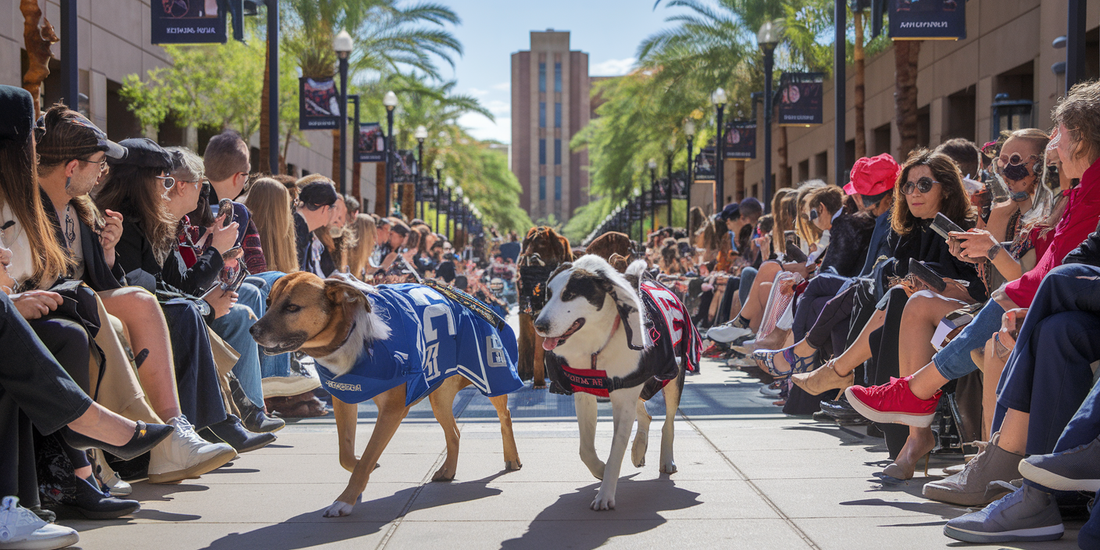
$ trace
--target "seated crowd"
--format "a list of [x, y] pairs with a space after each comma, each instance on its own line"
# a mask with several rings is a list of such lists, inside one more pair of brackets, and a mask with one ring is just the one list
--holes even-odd
[[[1100, 82], [1077, 85], [1055, 108], [1052, 133], [1033, 128], [1010, 131], [980, 149], [968, 140], [952, 139], [935, 148], [912, 151], [901, 166], [888, 154], [857, 160], [843, 189], [813, 180], [776, 192], [767, 216], [754, 198], [730, 204], [709, 221], [700, 210], [691, 214], [688, 231], [663, 228], [650, 236], [645, 252], [668, 285], [680, 294], [711, 342], [705, 356], [729, 359], [729, 366], [768, 374], [775, 382], [761, 390], [787, 413], [843, 424], [870, 424], [869, 432], [884, 436], [892, 462], [879, 474], [884, 481], [913, 479], [918, 463], [934, 452], [962, 459], [964, 449], [977, 453], [947, 477], [924, 484], [923, 495], [932, 500], [984, 509], [952, 519], [945, 527], [946, 536], [971, 543], [1058, 539], [1065, 532], [1058, 505], [1081, 507], [1080, 493], [1100, 490], [1100, 386], [1095, 386], [1100, 354]], [[1082, 548], [1100, 548], [1100, 514], [1095, 512], [1077, 537]]]
[[325, 277], [338, 272], [375, 282], [404, 282], [433, 277], [475, 293], [489, 294], [479, 279], [488, 264], [466, 245], [457, 247], [422, 221], [364, 214], [354, 198], [340, 196], [331, 180], [318, 174], [302, 177], [252, 175], [247, 143], [232, 130], [212, 137], [201, 156], [184, 147], [163, 147], [145, 137], [113, 142], [86, 117], [61, 105], [52, 106], [36, 121], [32, 96], [22, 89], [0, 85], [0, 343], [9, 355], [0, 367], [0, 548], [59, 548], [78, 542], [76, 531], [52, 523], [59, 513], [94, 519], [111, 519], [137, 512], [141, 503], [129, 498], [132, 482], [173, 483], [194, 479], [274, 441], [286, 418], [324, 415], [329, 413], [312, 360], [299, 354], [265, 355], [248, 332], [264, 313], [270, 285], [289, 272], [306, 271]]

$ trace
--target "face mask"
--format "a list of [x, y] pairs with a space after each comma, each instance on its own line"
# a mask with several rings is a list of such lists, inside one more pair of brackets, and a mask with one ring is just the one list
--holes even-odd
[[1026, 178], [1031, 174], [1024, 163], [1019, 164], [1008, 164], [1002, 169], [1002, 173], [1005, 178], [1012, 181], [1019, 181]]

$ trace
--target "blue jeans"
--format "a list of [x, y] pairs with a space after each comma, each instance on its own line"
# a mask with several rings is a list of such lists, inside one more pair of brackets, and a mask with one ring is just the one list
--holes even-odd
[[[758, 271], [757, 269], [750, 267], [744, 267], [739, 275], [740, 283], [738, 290], [738, 295], [740, 303], [743, 305], [746, 301], [753, 284]], [[734, 314], [731, 311], [731, 316]]]
[[263, 395], [261, 381], [260, 354], [258, 346], [248, 330], [259, 318], [255, 311], [263, 306], [265, 299], [256, 287], [246, 282], [238, 290], [238, 301], [227, 314], [210, 322], [209, 327], [241, 355], [232, 370], [249, 400], [259, 407], [263, 407]]
[[1004, 309], [993, 300], [989, 300], [972, 321], [946, 346], [934, 355], [933, 364], [942, 376], [949, 380], [957, 379], [978, 369], [969, 355], [972, 350], [983, 348], [991, 336], [1000, 330]]
[[[271, 356], [260, 352], [260, 371], [262, 378], [290, 376], [290, 353]], [[270, 271], [251, 276], [245, 281], [256, 286], [263, 298], [259, 301], [258, 309], [254, 311], [258, 317], [262, 317], [266, 312], [266, 301], [274, 282], [285, 275], [285, 273], [276, 271]]]

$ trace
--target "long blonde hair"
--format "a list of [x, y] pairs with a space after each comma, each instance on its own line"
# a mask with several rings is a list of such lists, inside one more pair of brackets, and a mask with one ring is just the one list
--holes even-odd
[[252, 213], [252, 219], [258, 230], [264, 256], [269, 269], [288, 273], [299, 271], [299, 261], [297, 255], [295, 233], [292, 221], [290, 193], [283, 184], [271, 178], [260, 178], [253, 183], [246, 201], [246, 205]]
[[373, 217], [367, 214], [359, 213], [353, 221], [351, 229], [354, 233], [354, 245], [348, 248], [346, 252], [346, 262], [352, 276], [361, 277], [365, 269], [369, 264], [369, 259], [374, 250], [376, 241], [376, 225]]
[[796, 206], [796, 190], [789, 188], [777, 190], [772, 200], [772, 211], [774, 220], [774, 226], [772, 232], [772, 244], [773, 252], [778, 255], [785, 250], [785, 231], [795, 230]]
[[807, 181], [800, 185], [798, 189], [796, 206], [795, 227], [796, 233], [802, 241], [805, 246], [816, 243], [821, 238], [823, 231], [810, 221], [807, 211], [810, 195], [818, 189], [826, 187], [826, 183], [819, 179]]

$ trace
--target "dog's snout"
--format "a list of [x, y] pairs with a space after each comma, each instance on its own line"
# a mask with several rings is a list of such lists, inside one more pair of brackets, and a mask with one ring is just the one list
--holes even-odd
[[546, 320], [540, 318], [535, 321], [534, 326], [536, 332], [543, 334], [547, 333], [550, 329], [550, 322]]

